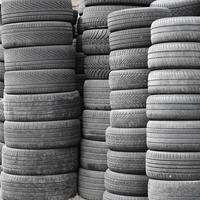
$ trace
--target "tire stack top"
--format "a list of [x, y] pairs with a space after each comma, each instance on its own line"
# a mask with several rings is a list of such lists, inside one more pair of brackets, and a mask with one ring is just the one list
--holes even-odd
[[148, 95], [147, 86], [148, 73], [147, 60], [148, 48], [151, 44], [150, 35], [150, 28], [151, 24], [154, 20], [171, 16], [169, 9], [165, 8], [136, 8], [117, 11], [108, 15], [108, 25], [110, 33], [110, 39], [109, 37], [111, 51], [110, 56], [110, 64], [111, 72], [109, 76], [109, 84], [111, 89], [110, 100], [111, 105], [110, 126], [106, 132], [106, 142], [110, 150], [109, 150], [107, 155], [108, 169], [105, 175], [105, 183], [106, 191], [104, 194], [104, 200], [114, 200], [118, 199], [123, 200], [135, 199], [142, 200], [147, 200], [147, 186], [148, 180], [145, 171], [146, 141], [146, 125], [147, 121], [146, 114], [146, 100]]
[[3, 171], [1, 179], [2, 193], [2, 199], [13, 200], [42, 200], [53, 199], [66, 200], [75, 195], [77, 191], [78, 146], [80, 139], [80, 123], [79, 119], [80, 111], [80, 99], [78, 91], [76, 91], [75, 70], [75, 51], [72, 45], [73, 33], [72, 29], [73, 17], [72, 6], [70, 0], [37, 0], [33, 1], [29, 0], [7, 0], [2, 2], [2, 18], [3, 22], [2, 35], [2, 42], [5, 49], [5, 89], [4, 106], [5, 122], [4, 127], [6, 144], [3, 148]]
[[147, 127], [147, 142], [149, 150], [147, 154], [146, 166], [147, 174], [150, 178], [149, 185], [149, 200], [153, 200], [157, 199], [161, 200], [188, 199], [196, 199], [200, 198], [200, 191], [199, 193], [200, 182], [200, 93], [200, 17], [176, 17], [158, 20], [153, 23], [151, 29], [151, 38], [153, 45], [149, 48], [148, 64], [151, 71], [149, 75], [148, 86], [149, 96], [147, 102], [147, 116], [149, 120]]

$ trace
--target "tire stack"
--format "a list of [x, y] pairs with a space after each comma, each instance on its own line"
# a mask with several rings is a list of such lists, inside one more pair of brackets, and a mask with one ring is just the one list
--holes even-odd
[[[146, 113], [146, 101], [148, 94], [147, 88], [148, 70], [147, 62], [148, 48], [151, 44], [150, 35], [150, 27], [152, 22], [157, 19], [171, 16], [168, 8], [147, 8], [128, 9], [114, 12], [108, 15], [108, 23], [110, 34], [110, 46], [111, 50], [110, 57], [110, 64], [111, 72], [109, 78], [109, 84], [111, 89], [110, 100], [111, 105], [110, 126], [106, 132], [106, 142], [109, 148], [107, 157], [108, 169], [105, 174], [105, 183], [106, 191], [104, 194], [104, 200], [114, 200], [118, 199], [123, 200], [147, 200], [147, 186], [148, 180], [145, 174], [146, 137], [146, 126], [147, 122]], [[152, 2], [147, 0], [145, 6], [147, 6]]]
[[198, 199], [200, 198], [200, 120], [200, 30], [200, 17], [175, 17], [173, 18], [168, 18], [155, 21], [152, 25], [152, 34], [151, 38], [153, 45], [149, 48], [148, 64], [151, 71], [149, 75], [148, 90], [150, 95], [147, 101], [147, 116], [149, 120], [147, 127], [147, 142], [149, 150], [147, 154], [146, 166], [147, 174], [150, 179], [149, 184], [149, 200], [153, 200]]
[[4, 108], [5, 120], [4, 127], [6, 144], [3, 148], [3, 157], [2, 162], [3, 170], [1, 178], [1, 187], [2, 199], [13, 200], [46, 200], [53, 199], [65, 200], [77, 194], [78, 146], [80, 139], [80, 123], [79, 119], [80, 111], [80, 97], [78, 91], [75, 90], [76, 86], [75, 77], [75, 51], [72, 46], [73, 34], [72, 27], [73, 17], [71, 1], [67, 0], [36, 0], [32, 1], [22, 0], [7, 0], [2, 2], [2, 18], [3, 22], [2, 35], [2, 42], [5, 49], [5, 85]]

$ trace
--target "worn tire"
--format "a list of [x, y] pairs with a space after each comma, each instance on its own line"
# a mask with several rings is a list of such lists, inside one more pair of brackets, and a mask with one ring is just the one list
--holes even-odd
[[112, 110], [110, 116], [110, 121], [111, 127], [116, 128], [145, 128], [146, 126], [147, 120], [146, 113], [146, 109], [126, 109], [124, 110]]
[[105, 132], [110, 123], [110, 111], [100, 110], [84, 110], [83, 113], [82, 121], [83, 127], [83, 137], [90, 140], [103, 141], [105, 141]]
[[136, 69], [144, 69], [148, 68], [148, 64], [147, 66], [148, 61], [147, 56], [148, 58], [148, 48], [134, 48], [132, 49], [127, 49], [112, 51], [111, 50], [109, 60], [110, 68], [111, 70], [115, 70]]
[[152, 150], [177, 152], [176, 151], [182, 152], [186, 152], [190, 151], [193, 152], [200, 151], [200, 128], [199, 121], [149, 121], [147, 125], [147, 144], [148, 148]]
[[[24, 176], [5, 174], [7, 173], [2, 172], [1, 175], [1, 194], [3, 199], [14, 200], [12, 199], [21, 200], [35, 200], [36, 197], [39, 200], [49, 199], [64, 200], [68, 199], [76, 195], [77, 189], [77, 174], [75, 173], [71, 173], [58, 175], [38, 176]], [[26, 188], [24, 188], [24, 185], [26, 185]]]
[[99, 171], [104, 171], [108, 168], [107, 165], [107, 153], [108, 149], [105, 142], [99, 141], [94, 141], [90, 140], [82, 139], [81, 143], [80, 152], [80, 161], [81, 167], [83, 167], [85, 169]]
[[109, 42], [111, 51], [124, 49], [135, 48], [141, 48], [148, 47], [151, 45], [151, 41], [150, 36], [151, 38], [150, 28], [139, 28], [135, 29], [130, 29], [119, 31], [114, 32], [110, 33]]
[[104, 176], [105, 172], [101, 171], [97, 171], [87, 170], [80, 168], [79, 173], [79, 179], [78, 192], [81, 197], [88, 200], [102, 200], [103, 194], [105, 190], [104, 183]]
[[44, 121], [59, 120], [74, 119], [79, 117], [80, 113], [80, 97], [78, 91], [73, 92], [59, 93], [45, 94], [23, 95], [5, 95], [4, 106], [4, 113], [6, 121]]
[[200, 118], [200, 108], [199, 110], [200, 104], [200, 95], [183, 95], [179, 94], [181, 95], [153, 95], [148, 97], [147, 102], [147, 116], [149, 119], [158, 120], [199, 120]]
[[42, 22], [32, 22], [16, 23], [4, 25], [2, 28], [2, 41], [3, 47], [7, 49], [9, 48], [24, 47], [37, 46], [58, 45], [72, 45], [73, 35], [72, 30], [72, 26], [70, 23], [66, 22], [56, 22], [44, 21]]
[[189, 16], [191, 17], [178, 17], [162, 19], [157, 20], [152, 24], [151, 29], [151, 40], [153, 44], [167, 42], [200, 42], [200, 21], [199, 17], [193, 17]]
[[106, 143], [109, 148], [110, 149], [114, 151], [129, 152], [145, 152], [147, 148], [146, 145], [146, 129], [144, 128], [116, 128], [109, 127], [106, 131]]
[[77, 146], [79, 143], [81, 134], [80, 133], [80, 120], [76, 119], [71, 120], [56, 121], [38, 122], [21, 122], [5, 121], [4, 125], [5, 137], [5, 141], [7, 146], [11, 148], [24, 149], [48, 149], [65, 148], [73, 146]]
[[171, 68], [176, 69], [199, 69], [200, 55], [200, 43], [189, 42], [185, 42], [179, 43], [181, 42], [177, 42], [173, 43], [169, 43], [157, 44], [153, 45], [149, 48], [148, 61], [148, 65], [150, 69], [167, 69]]
[[171, 14], [169, 9], [165, 8], [157, 8], [150, 7], [146, 8], [143, 8], [129, 9], [117, 11], [113, 12], [108, 15], [108, 27], [110, 32], [112, 32], [129, 29], [135, 28], [139, 28], [150, 27], [153, 22], [154, 21], [158, 19], [167, 17], [171, 17]]
[[108, 80], [86, 80], [84, 86], [84, 105], [86, 109], [95, 110], [110, 110], [110, 88], [108, 82]]
[[109, 150], [107, 155], [107, 159], [108, 167], [111, 171], [120, 173], [133, 174], [145, 174], [145, 159], [146, 153], [140, 152], [125, 152], [113, 151]]
[[147, 188], [148, 180], [147, 176], [143, 175], [124, 174], [120, 173], [113, 172], [109, 170], [107, 170], [105, 174], [105, 187], [107, 191], [114, 194], [130, 196], [145, 196], [147, 193]]

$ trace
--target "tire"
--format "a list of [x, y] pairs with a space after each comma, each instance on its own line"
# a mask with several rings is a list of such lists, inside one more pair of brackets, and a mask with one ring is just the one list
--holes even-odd
[[84, 71], [87, 78], [87, 79], [96, 80], [108, 80], [110, 71], [109, 62], [109, 55], [95, 55], [91, 56], [86, 56], [86, 57], [84, 61]]
[[72, 45], [73, 35], [72, 30], [72, 26], [70, 23], [64, 22], [48, 22], [45, 21], [41, 22], [34, 22], [16, 23], [4, 25], [2, 28], [2, 43], [4, 48], [6, 49], [20, 47], [42, 46], [53, 45]]
[[77, 74], [84, 74], [84, 63], [85, 57], [84, 53], [76, 53], [76, 71], [75, 69], [76, 73]]
[[198, 70], [193, 70], [185, 69], [187, 70], [181, 69], [177, 69], [175, 70], [158, 70], [150, 72], [148, 80], [148, 90], [149, 94], [200, 94], [200, 71]]
[[56, 45], [54, 46], [39, 46], [35, 47], [19, 48], [8, 49], [4, 51], [5, 59], [5, 65], [6, 71], [30, 70], [52, 69], [75, 69], [76, 62], [75, 61], [75, 51], [73, 47], [69, 45]]
[[105, 111], [99, 110], [101, 111], [95, 110], [84, 110], [83, 113], [82, 121], [83, 127], [83, 137], [90, 140], [103, 141], [105, 141], [105, 132], [110, 123], [110, 111]]
[[150, 27], [153, 22], [158, 19], [167, 17], [171, 17], [171, 14], [169, 9], [165, 8], [152, 8], [148, 7], [150, 8], [140, 8], [121, 10], [113, 12], [108, 15], [108, 27], [110, 32], [112, 32], [129, 29], [138, 28]]
[[11, 148], [4, 146], [2, 152], [2, 163], [3, 171], [6, 173], [16, 175], [43, 175], [62, 174], [77, 171], [78, 167], [78, 149], [77, 147], [62, 149], [35, 150], [27, 150], [17, 149]]
[[109, 13], [119, 10], [126, 9], [134, 7], [130, 5], [100, 5], [98, 6], [94, 6], [86, 7], [84, 10], [83, 16], [82, 17], [82, 21], [84, 29], [85, 30], [103, 28], [108, 28], [107, 21], [107, 17]]
[[103, 194], [105, 190], [104, 183], [104, 176], [105, 172], [87, 170], [80, 168], [79, 173], [79, 181], [78, 192], [82, 199], [83, 198], [89, 200], [102, 200]]
[[164, 120], [199, 120], [200, 118], [200, 112], [199, 108], [200, 104], [200, 95], [153, 95], [148, 97], [147, 102], [147, 116], [149, 119]]
[[195, 152], [190, 153], [186, 152], [177, 153], [173, 152], [165, 152], [153, 151], [149, 151], [147, 152], [146, 165], [146, 169], [147, 175], [149, 178], [162, 180], [177, 180], [175, 181], [186, 180], [188, 181], [193, 180], [199, 180], [200, 178], [200, 156], [199, 152]]
[[83, 38], [83, 52], [87, 55], [105, 55], [110, 53], [109, 40], [109, 34], [108, 29], [93, 29], [95, 30], [90, 30], [84, 31], [82, 38]]
[[80, 150], [80, 163], [82, 168], [90, 170], [99, 171], [104, 171], [108, 168], [107, 165], [107, 153], [108, 149], [105, 142], [82, 139]]
[[190, 0], [192, 1], [183, 0], [176, 2], [172, 0], [156, 0], [158, 1], [154, 1], [151, 5], [151, 7], [165, 7], [169, 8], [171, 12], [173, 17], [176, 16], [199, 16], [200, 2], [197, 0]]
[[58, 0], [55, 4], [55, 1], [51, 0], [47, 2], [48, 1], [42, 0], [37, 0], [33, 2], [31, 1], [27, 2], [26, 0], [7, 0], [9, 1], [4, 1], [2, 4], [2, 18], [3, 24], [23, 22], [40, 21], [67, 21], [71, 22], [73, 21], [72, 4], [70, 0], [64, 1], [66, 0]]
[[24, 149], [47, 149], [66, 148], [78, 145], [80, 140], [80, 120], [76, 119], [71, 120], [56, 121], [36, 122], [21, 122], [5, 121], [4, 125], [5, 137], [6, 146], [11, 148]]
[[110, 116], [110, 121], [111, 127], [116, 128], [145, 128], [147, 123], [146, 113], [146, 109], [128, 109], [124, 110], [112, 110]]
[[111, 33], [110, 34], [109, 40], [110, 46], [111, 51], [124, 49], [135, 48], [142, 48], [151, 46], [151, 37], [150, 28], [138, 28], [136, 29], [130, 29], [119, 31], [118, 31]]
[[149, 187], [149, 200], [157, 200], [155, 199], [164, 200], [186, 200], [188, 199], [193, 200], [197, 199], [200, 195], [199, 189], [200, 185], [200, 181], [172, 181], [156, 180], [150, 179], [148, 189]]
[[0, 98], [3, 98], [4, 94], [4, 82], [0, 82]]
[[200, 30], [199, 25], [200, 27], [200, 21], [198, 17], [177, 17], [175, 18], [171, 18], [161, 19], [154, 22], [153, 22], [151, 30], [151, 39], [153, 44], [167, 42], [200, 42]]
[[4, 123], [2, 122], [0, 122], [0, 143], [5, 143], [4, 138]]
[[0, 60], [0, 81], [4, 82], [4, 78], [5, 68], [4, 62], [1, 62]]
[[0, 122], [4, 122], [5, 121], [4, 112], [4, 99], [0, 98]]
[[143, 196], [147, 195], [147, 190], [148, 178], [144, 175], [140, 175], [124, 174], [113, 172], [109, 170], [107, 170], [105, 174], [105, 187], [108, 192], [119, 195], [134, 196]]
[[8, 94], [36, 94], [43, 93], [41, 94], [47, 93], [66, 92], [70, 92], [76, 90], [76, 82], [75, 71], [70, 69], [58, 69], [54, 70], [52, 69], [50, 70], [32, 70], [14, 71], [6, 72], [5, 75], [5, 92]]
[[110, 110], [110, 90], [108, 82], [108, 80], [86, 80], [84, 86], [84, 105], [86, 109], [95, 110]]
[[147, 125], [147, 142], [148, 148], [152, 150], [163, 151], [169, 151], [174, 152], [179, 151], [186, 152], [190, 151], [193, 152], [200, 151], [200, 128], [199, 121], [149, 121]]
[[125, 90], [111, 91], [110, 96], [110, 101], [111, 109], [130, 109], [145, 108], [146, 106], [146, 100], [148, 96], [148, 90], [146, 89], [135, 89], [133, 90]]
[[107, 159], [108, 167], [111, 171], [120, 173], [133, 174], [140, 174], [144, 175], [145, 173], [145, 157], [146, 153], [145, 152], [143, 153], [127, 152], [123, 152], [113, 151], [109, 150], [107, 155]]
[[59, 93], [45, 94], [23, 95], [5, 95], [4, 106], [4, 111], [5, 119], [8, 121], [42, 121], [61, 120], [74, 119], [79, 117], [80, 113], [80, 97], [78, 91], [73, 91], [75, 92]]
[[154, 45], [149, 48], [148, 63], [150, 69], [167, 69], [171, 68], [176, 69], [199, 69], [200, 55], [200, 43], [188, 42], [183, 42], [181, 43], [178, 42], [174, 43], [168, 43], [158, 44]]
[[103, 196], [103, 200], [148, 200], [148, 197], [139, 197], [125, 196], [113, 194], [106, 191], [105, 191]]
[[109, 85], [112, 91], [113, 90], [117, 90], [134, 89], [147, 88], [148, 73], [148, 69], [135, 69], [131, 70], [121, 70], [111, 71], [109, 77]]
[[85, 5], [87, 6], [102, 5], [114, 5], [112, 4], [117, 5], [134, 5], [132, 6], [137, 5], [146, 6], [150, 5], [153, 0], [141, 0], [143, 1], [139, 0], [126, 0], [122, 2], [121, 0], [105, 0], [107, 1], [103, 0], [85, 0]]
[[116, 128], [108, 127], [106, 131], [106, 143], [109, 148], [110, 149], [114, 151], [131, 152], [145, 152], [147, 148], [146, 145], [146, 129], [144, 128]]
[[[76, 184], [77, 186], [77, 174], [75, 173], [71, 173], [58, 175], [40, 176], [22, 176], [6, 174], [7, 173], [2, 172], [1, 175], [2, 186], [1, 188], [2, 198], [5, 199], [12, 200], [10, 199], [23, 200], [33, 200], [37, 197], [38, 200], [51, 199], [53, 198], [59, 200], [65, 200], [70, 198], [76, 195], [77, 189]], [[26, 185], [26, 189], [25, 190], [24, 185]]]
[[147, 56], [148, 58], [148, 48], [136, 48], [132, 49], [124, 49], [122, 50], [112, 51], [111, 50], [109, 59], [110, 69], [113, 70], [117, 70], [134, 69], [144, 69], [148, 68], [148, 64], [147, 66], [148, 61]]

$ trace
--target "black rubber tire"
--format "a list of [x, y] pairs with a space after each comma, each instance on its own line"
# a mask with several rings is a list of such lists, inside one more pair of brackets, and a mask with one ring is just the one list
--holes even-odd
[[126, 196], [113, 194], [106, 191], [105, 191], [103, 196], [103, 200], [148, 200], [148, 197], [140, 197]]
[[130, 109], [145, 108], [146, 106], [146, 100], [148, 96], [148, 90], [146, 89], [135, 89], [133, 90], [121, 90], [111, 91], [110, 96], [110, 101], [111, 109]]
[[199, 17], [193, 17], [189, 16], [191, 17], [179, 17], [169, 18], [157, 20], [152, 24], [151, 31], [151, 40], [153, 44], [167, 42], [200, 42], [200, 21]]
[[42, 46], [23, 48], [18, 48], [8, 49], [4, 51], [5, 59], [5, 65], [6, 71], [30, 70], [49, 69], [75, 69], [76, 62], [75, 61], [75, 50], [72, 46], [68, 45], [56, 45], [54, 46]]
[[158, 120], [199, 120], [200, 118], [200, 95], [153, 95], [148, 97], [147, 102], [147, 116], [149, 119]]
[[174, 181], [156, 180], [150, 179], [148, 189], [149, 187], [149, 200], [192, 200], [196, 200], [200, 195], [199, 186], [200, 188], [200, 181]]
[[158, 19], [167, 17], [171, 17], [171, 14], [169, 9], [165, 8], [158, 8], [149, 7], [145, 8], [139, 8], [122, 10], [113, 12], [108, 15], [108, 27], [110, 32], [112, 32], [129, 29], [135, 28], [139, 28], [150, 27], [153, 22]]
[[0, 82], [0, 98], [3, 98], [4, 94], [4, 82]]
[[149, 69], [133, 69], [131, 70], [121, 70], [111, 71], [109, 77], [109, 85], [111, 89], [111, 90], [134, 89], [147, 88], [148, 70]]
[[125, 152], [113, 151], [109, 150], [107, 155], [107, 159], [108, 167], [111, 171], [120, 173], [133, 174], [140, 174], [144, 175], [145, 173], [145, 159], [146, 153], [144, 152]]
[[5, 121], [4, 112], [4, 99], [0, 98], [0, 122], [4, 122]]
[[110, 149], [114, 151], [131, 152], [145, 152], [147, 148], [146, 145], [146, 129], [144, 128], [116, 128], [109, 127], [106, 131], [106, 143], [109, 148]]
[[2, 163], [3, 171], [6, 173], [16, 175], [43, 175], [62, 174], [77, 171], [78, 167], [78, 148], [76, 147], [61, 149], [34, 150], [27, 150], [17, 149], [11, 148], [4, 146], [2, 150]]
[[5, 121], [4, 125], [5, 137], [5, 141], [7, 146], [12, 148], [25, 149], [46, 149], [65, 148], [79, 145], [80, 137], [80, 120], [76, 119], [71, 120], [56, 121], [38, 122], [21, 122]]
[[136, 48], [140, 48], [149, 47], [151, 44], [151, 37], [150, 28], [138, 28], [136, 29], [130, 29], [119, 31], [118, 31], [111, 33], [110, 34], [109, 40], [110, 46], [111, 51], [116, 50], [125, 49]]
[[147, 6], [151, 4], [153, 0], [122, 0], [124, 1], [118, 0], [105, 0], [107, 1], [103, 0], [85, 0], [85, 5], [87, 6], [102, 5], [114, 5], [112, 4], [117, 5], [134, 5], [132, 6], [136, 5]]
[[80, 97], [78, 91], [73, 92], [59, 93], [45, 94], [23, 95], [5, 95], [4, 106], [4, 113], [6, 121], [44, 121], [59, 120], [74, 119], [79, 117], [80, 113]]
[[32, 1], [20, 0], [21, 1], [15, 0], [10, 0], [6, 1], [3, 1], [2, 6], [2, 20], [4, 24], [11, 23], [21, 22], [28, 21], [26, 22], [37, 21], [67, 21], [71, 22], [73, 21], [72, 4], [70, 0], [59, 0], [55, 2], [54, 0], [48, 0], [48, 2], [45, 0], [38, 0]]
[[105, 132], [110, 123], [110, 111], [100, 110], [84, 110], [83, 113], [82, 121], [83, 127], [83, 137], [90, 140], [103, 141], [105, 141]]
[[68, 92], [70, 92], [76, 90], [76, 78], [75, 71], [70, 69], [59, 69], [53, 70], [55, 69], [45, 70], [26, 70], [5, 72], [5, 92], [8, 94], [36, 94], [43, 93], [41, 94], [47, 93]]
[[95, 110], [110, 110], [110, 89], [109, 85], [108, 80], [86, 80], [84, 86], [84, 105], [86, 109]]
[[181, 43], [177, 42], [175, 43], [168, 43], [158, 44], [154, 45], [149, 48], [148, 60], [148, 64], [149, 68], [154, 69], [167, 69], [171, 68], [176, 69], [185, 69], [183, 68], [190, 69], [199, 69], [200, 55], [200, 43], [188, 42], [183, 42]]
[[84, 74], [84, 61], [86, 57], [84, 54], [85, 53], [79, 52], [77, 52], [76, 55], [76, 71], [75, 69], [77, 75], [78, 74]]
[[149, 148], [149, 149], [153, 150], [164, 151], [169, 151], [173, 152], [180, 151], [180, 152], [191, 151], [191, 152], [200, 151], [200, 125], [199, 121], [149, 121], [147, 125], [147, 144]]
[[5, 68], [4, 62], [1, 62], [0, 60], [0, 81], [4, 82], [4, 78]]
[[107, 191], [114, 194], [130, 196], [143, 196], [147, 195], [147, 188], [148, 180], [147, 176], [143, 175], [124, 174], [120, 173], [112, 172], [111, 170], [107, 170], [105, 174], [105, 187]]
[[[2, 172], [1, 175], [1, 191], [2, 199], [13, 200], [13, 199], [18, 200], [35, 200], [37, 197], [37, 200], [51, 199], [64, 200], [68, 199], [76, 195], [77, 189], [77, 173], [72, 173], [56, 175], [42, 176], [22, 176], [6, 174], [7, 173]], [[25, 187], [26, 184], [26, 189]]]
[[7, 48], [26, 47], [35, 46], [56, 45], [72, 45], [73, 35], [72, 30], [72, 26], [70, 23], [66, 22], [56, 22], [44, 21], [42, 22], [32, 22], [16, 23], [4, 25], [2, 28], [2, 43], [4, 48], [9, 49]]
[[148, 48], [134, 48], [132, 49], [126, 49], [114, 51], [111, 51], [109, 59], [110, 69], [112, 70], [116, 70], [133, 69], [144, 69], [148, 68], [147, 61], [148, 63], [148, 58], [147, 60], [148, 54]]
[[124, 110], [112, 110], [110, 116], [110, 121], [111, 127], [116, 128], [145, 128], [146, 126], [147, 120], [146, 113], [146, 109], [126, 109]]
[[110, 71], [109, 62], [109, 55], [94, 55], [92, 56], [86, 56], [84, 60], [84, 71], [87, 78], [87, 79], [96, 80], [108, 80]]
[[82, 18], [82, 22], [83, 24], [84, 30], [102, 28], [106, 28], [108, 27], [107, 22], [107, 16], [112, 12], [119, 10], [126, 9], [134, 7], [130, 5], [100, 5], [98, 6], [90, 6], [85, 8], [84, 11]]
[[174, 152], [150, 151], [150, 149], [147, 153], [146, 158], [146, 169], [147, 175], [149, 178], [162, 180], [175, 180], [177, 181], [184, 180], [188, 181], [193, 180], [199, 180], [200, 178], [200, 153], [198, 152], [180, 152], [176, 153]]
[[196, 69], [197, 70], [187, 69], [177, 69], [175, 70], [157, 70], [150, 72], [148, 80], [148, 90], [149, 94], [200, 94], [200, 71]]
[[200, 6], [200, 2], [197, 0], [190, 0], [192, 1], [184, 0], [177, 1], [171, 0], [156, 0], [158, 1], [154, 1], [151, 5], [151, 7], [162, 7], [169, 8], [172, 14], [172, 16], [199, 16], [200, 12], [199, 14]]
[[107, 147], [105, 142], [99, 141], [94, 141], [90, 140], [82, 139], [80, 149], [80, 164], [82, 168], [90, 170], [99, 171], [104, 171], [108, 168], [107, 165], [107, 155], [108, 147]]
[[2, 122], [0, 122], [0, 143], [5, 143], [4, 136], [4, 123]]
[[79, 179], [78, 192], [82, 199], [83, 198], [89, 200], [102, 200], [103, 194], [105, 190], [104, 183], [104, 176], [105, 172], [97, 171], [87, 170], [80, 168], [79, 173]]
[[84, 54], [89, 55], [105, 55], [110, 53], [109, 40], [109, 34], [108, 29], [93, 29], [95, 30], [90, 30], [84, 31], [82, 38], [83, 46], [83, 50]]

